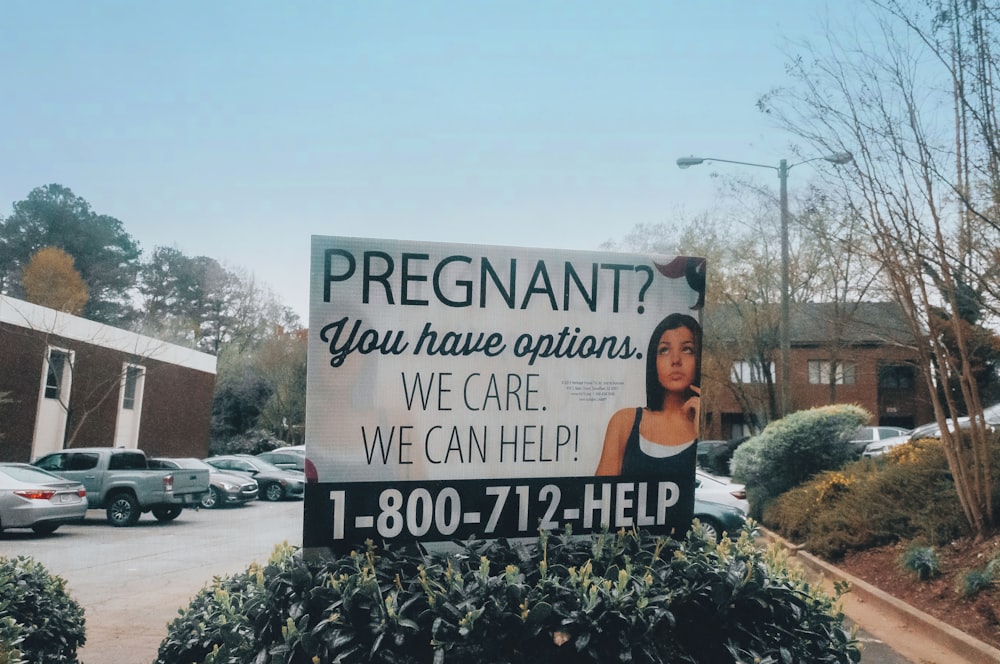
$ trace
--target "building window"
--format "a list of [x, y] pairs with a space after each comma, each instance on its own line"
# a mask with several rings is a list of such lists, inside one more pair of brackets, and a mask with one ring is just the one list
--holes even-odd
[[44, 397], [48, 399], [59, 399], [61, 395], [62, 386], [64, 382], [64, 376], [69, 360], [67, 351], [50, 348], [49, 353]]
[[878, 372], [879, 389], [892, 390], [908, 390], [913, 389], [915, 382], [915, 368], [911, 365], [884, 365], [879, 367]]
[[768, 382], [767, 377], [774, 377], [774, 363], [769, 363], [768, 372], [765, 374], [763, 366], [759, 362], [743, 361], [735, 361], [732, 366], [731, 379], [732, 383], [747, 384], [762, 384]]
[[131, 410], [135, 408], [137, 388], [139, 380], [142, 375], [143, 371], [142, 367], [134, 365], [128, 365], [125, 370], [123, 396], [123, 409]]
[[828, 385], [832, 383], [839, 385], [855, 385], [855, 364], [851, 362], [834, 362], [823, 360], [809, 360], [808, 367], [809, 384]]

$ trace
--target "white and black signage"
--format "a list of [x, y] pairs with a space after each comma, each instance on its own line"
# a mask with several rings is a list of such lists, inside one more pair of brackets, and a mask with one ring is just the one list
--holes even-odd
[[317, 236], [312, 245], [306, 440], [308, 456], [304, 546], [344, 550], [370, 539], [385, 542], [526, 536], [570, 526], [574, 532], [637, 527], [665, 533], [686, 531], [693, 510], [694, 440], [697, 435], [701, 342], [700, 309], [704, 296], [704, 260], [695, 258], [442, 244]]

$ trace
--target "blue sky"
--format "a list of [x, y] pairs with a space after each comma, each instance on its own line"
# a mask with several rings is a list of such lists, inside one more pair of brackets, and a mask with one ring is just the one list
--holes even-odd
[[603, 241], [621, 238], [637, 224], [666, 222], [711, 208], [715, 187], [709, 168], [679, 170], [675, 158], [693, 154], [775, 165], [796, 142], [754, 107], [761, 93], [786, 83], [784, 63], [788, 42], [821, 37], [824, 21], [842, 22], [862, 4], [856, 0], [832, 4], [801, 0], [695, 2], [305, 2], [172, 2], [8, 0], [0, 4], [0, 156], [0, 215], [38, 186], [59, 182], [87, 200], [96, 212], [118, 217], [146, 252], [162, 244], [251, 271], [305, 318], [308, 307], [308, 250], [312, 234], [595, 250]]

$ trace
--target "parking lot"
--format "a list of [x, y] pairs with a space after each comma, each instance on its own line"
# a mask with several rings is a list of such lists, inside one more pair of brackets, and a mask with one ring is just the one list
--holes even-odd
[[265, 563], [277, 544], [285, 542], [298, 546], [302, 541], [302, 500], [273, 503], [257, 501], [242, 507], [211, 510], [185, 510], [174, 522], [160, 523], [147, 513], [131, 528], [113, 528], [107, 523], [103, 510], [90, 510], [83, 524], [64, 526], [49, 536], [39, 536], [29, 531], [5, 531], [0, 534], [0, 556], [29, 555], [42, 563], [49, 571], [67, 580], [69, 592], [85, 609], [87, 643], [79, 650], [80, 660], [89, 664], [149, 664], [155, 660], [159, 643], [166, 635], [167, 624], [212, 577], [240, 572], [254, 561]]

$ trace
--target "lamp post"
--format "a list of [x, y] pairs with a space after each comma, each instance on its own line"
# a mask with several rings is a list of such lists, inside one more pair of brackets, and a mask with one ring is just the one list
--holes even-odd
[[782, 417], [789, 413], [790, 358], [790, 343], [789, 242], [788, 233], [789, 217], [787, 187], [788, 172], [792, 167], [817, 160], [824, 160], [834, 164], [844, 164], [853, 160], [851, 153], [841, 152], [812, 158], [789, 165], [786, 159], [781, 159], [777, 166], [708, 157], [680, 157], [676, 162], [679, 168], [683, 169], [706, 162], [719, 162], [772, 169], [777, 171], [779, 182], [780, 221], [781, 243], [781, 317], [779, 333], [780, 340], [781, 379], [780, 394], [781, 413]]

